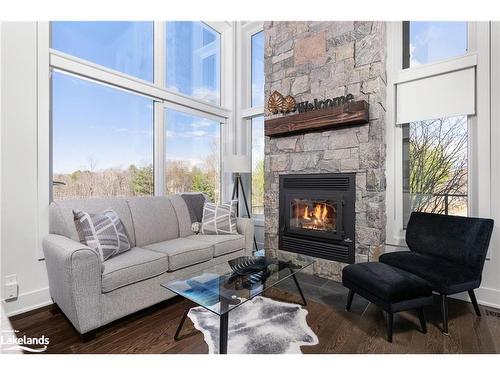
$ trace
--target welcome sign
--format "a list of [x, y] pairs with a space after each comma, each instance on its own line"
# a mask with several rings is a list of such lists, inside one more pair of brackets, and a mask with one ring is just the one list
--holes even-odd
[[320, 109], [336, 107], [346, 103], [352, 102], [354, 100], [354, 96], [351, 94], [347, 94], [346, 96], [342, 96], [336, 97], [330, 99], [322, 100], [314, 99], [313, 102], [306, 101], [297, 103], [296, 107], [299, 113], [301, 113]]
[[321, 109], [338, 107], [346, 103], [350, 103], [354, 100], [354, 96], [350, 93], [344, 96], [340, 96], [323, 100], [315, 99], [311, 102], [305, 101], [297, 103], [293, 97], [289, 95], [285, 97], [277, 91], [274, 91], [270, 96], [268, 100], [268, 109], [272, 114], [283, 113], [289, 113], [297, 111], [300, 113], [308, 112]]

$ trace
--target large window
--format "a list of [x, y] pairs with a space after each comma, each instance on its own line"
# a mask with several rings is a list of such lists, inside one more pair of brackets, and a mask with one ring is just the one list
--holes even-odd
[[405, 64], [404, 68], [413, 67], [463, 55], [467, 52], [467, 22], [452, 22], [446, 21], [442, 22], [432, 21], [413, 21], [405, 23], [405, 29], [404, 50], [406, 50], [409, 56], [409, 61]]
[[467, 116], [460, 116], [424, 121], [412, 122], [403, 126], [403, 222], [406, 225], [412, 211], [416, 211], [467, 216], [468, 210], [468, 167], [467, 144], [468, 139], [467, 122]]
[[153, 81], [153, 22], [88, 22], [51, 22], [51, 47], [57, 50], [124, 73], [149, 81]]
[[[214, 201], [219, 201], [221, 192], [220, 173], [222, 126], [230, 116], [230, 111], [221, 106], [222, 91], [221, 62], [224, 58], [220, 48], [224, 39], [231, 35], [229, 23], [175, 22], [52, 22], [41, 34], [40, 40], [50, 40], [49, 60], [51, 72], [50, 133], [52, 199], [97, 197], [155, 195], [188, 191], [203, 191]], [[154, 50], [153, 46], [165, 47]], [[228, 56], [233, 52], [226, 49]]]
[[127, 92], [57, 72], [52, 73], [52, 121], [53, 199], [119, 196], [152, 195], [153, 189], [153, 100]]
[[220, 122], [171, 109], [166, 109], [165, 144], [166, 151], [165, 174], [165, 191], [169, 194], [182, 192], [199, 191], [203, 192], [214, 202], [219, 201], [220, 183], [220, 155], [219, 157], [221, 126]]
[[169, 89], [215, 104], [220, 104], [220, 34], [202, 22], [173, 21], [166, 23], [166, 85]]

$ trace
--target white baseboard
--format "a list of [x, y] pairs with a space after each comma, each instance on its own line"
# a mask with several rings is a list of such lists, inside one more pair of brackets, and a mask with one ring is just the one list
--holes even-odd
[[[500, 309], [500, 290], [485, 287], [481, 287], [474, 290], [478, 304], [499, 309]], [[452, 297], [469, 302], [471, 302], [467, 292], [458, 294], [452, 296]]]
[[49, 291], [49, 287], [39, 289], [20, 294], [16, 299], [10, 300], [3, 300], [7, 316], [10, 317], [16, 315], [39, 308], [45, 306], [49, 305], [53, 303]]

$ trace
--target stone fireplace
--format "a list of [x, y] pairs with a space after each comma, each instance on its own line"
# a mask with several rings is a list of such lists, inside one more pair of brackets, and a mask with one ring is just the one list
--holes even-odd
[[[283, 96], [291, 95], [299, 102], [312, 102], [316, 99], [353, 95], [355, 101], [364, 100], [369, 103], [369, 122], [363, 125], [342, 127], [314, 132], [305, 131], [298, 134], [276, 137], [265, 137], [265, 245], [273, 253], [287, 246], [280, 237], [280, 200], [284, 199], [280, 192], [280, 178], [286, 175], [308, 175], [351, 174], [354, 182], [354, 241], [352, 245], [352, 260], [359, 262], [377, 258], [382, 251], [385, 238], [385, 94], [386, 83], [385, 62], [385, 26], [383, 22], [266, 22], [264, 27], [265, 39], [265, 86], [266, 100], [273, 91], [278, 90]], [[298, 196], [294, 202], [289, 202], [291, 214], [295, 219], [289, 224], [299, 230], [333, 233], [339, 225], [338, 206], [330, 199]], [[342, 267], [348, 259], [318, 257], [310, 272], [323, 277], [339, 280]], [[293, 258], [314, 255], [289, 251], [282, 256]], [[266, 120], [286, 115], [265, 112]]]

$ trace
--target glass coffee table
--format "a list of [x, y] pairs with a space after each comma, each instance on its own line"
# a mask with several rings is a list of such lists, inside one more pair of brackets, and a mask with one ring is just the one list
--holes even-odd
[[[219, 354], [227, 354], [228, 332], [228, 316], [229, 312], [286, 279], [292, 278], [300, 294], [304, 306], [306, 305], [306, 301], [295, 274], [313, 264], [313, 260], [301, 260], [287, 261], [271, 257], [258, 256], [260, 257], [241, 257], [224, 264], [213, 266], [198, 272], [189, 275], [183, 278], [161, 284], [165, 288], [220, 316], [219, 347]], [[174, 337], [175, 340], [179, 340], [179, 335], [190, 308], [186, 308]]]

